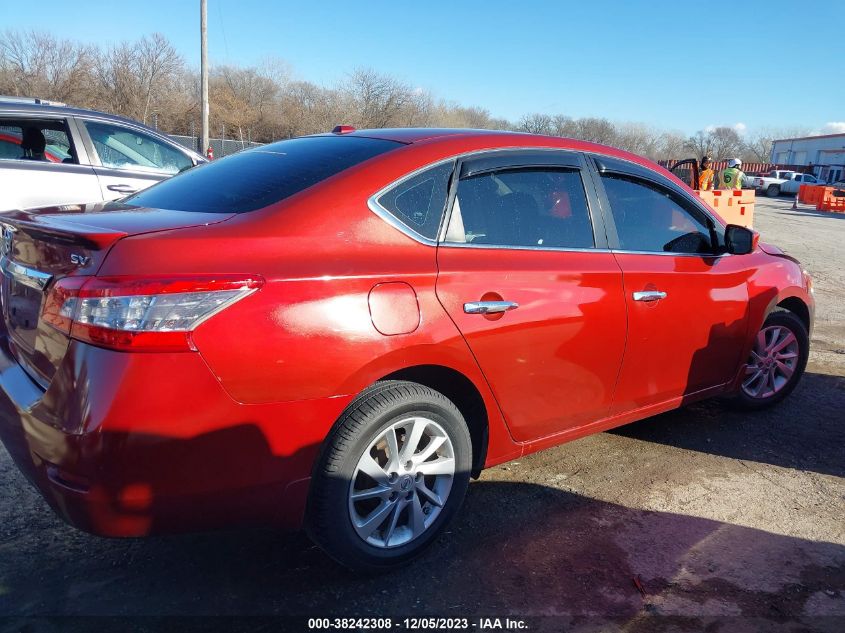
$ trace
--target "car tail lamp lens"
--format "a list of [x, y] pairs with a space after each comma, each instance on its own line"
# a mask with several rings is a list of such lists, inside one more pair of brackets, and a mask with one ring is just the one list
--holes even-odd
[[68, 277], [60, 280], [49, 290], [42, 316], [44, 321], [73, 338], [99, 346], [124, 351], [195, 351], [190, 334], [200, 323], [261, 287], [264, 282], [260, 276], [212, 276], [147, 278], [117, 277]]

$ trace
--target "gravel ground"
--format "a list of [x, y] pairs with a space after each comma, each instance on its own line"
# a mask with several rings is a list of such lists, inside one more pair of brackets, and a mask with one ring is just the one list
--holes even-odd
[[[755, 223], [763, 237], [797, 256], [816, 279], [817, 317], [810, 360], [803, 382], [786, 402], [773, 410], [752, 414], [736, 413], [718, 402], [706, 402], [564, 445], [488, 471], [471, 486], [465, 507], [447, 534], [414, 566], [386, 576], [361, 579], [337, 567], [303, 537], [256, 530], [133, 540], [107, 540], [81, 533], [63, 524], [25, 482], [0, 447], [0, 617], [0, 628], [11, 630], [94, 630], [110, 620], [32, 620], [26, 616], [257, 615], [527, 616], [532, 630], [644, 631], [661, 630], [845, 630], [845, 314], [845, 216], [791, 210], [791, 199], [759, 201]], [[140, 620], [117, 620], [120, 630], [141, 627]]]

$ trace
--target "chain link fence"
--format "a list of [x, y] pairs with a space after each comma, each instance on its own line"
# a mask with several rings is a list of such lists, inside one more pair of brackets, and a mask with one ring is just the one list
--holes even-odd
[[[210, 145], [212, 148], [216, 159], [247, 149], [264, 145], [261, 143], [228, 139], [210, 139]], [[207, 148], [200, 148], [200, 138], [196, 136], [167, 135], [172, 139], [186, 148], [193, 150], [205, 156]]]

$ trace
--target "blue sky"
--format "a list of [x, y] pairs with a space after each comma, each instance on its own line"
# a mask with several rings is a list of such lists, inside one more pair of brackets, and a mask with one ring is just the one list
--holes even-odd
[[[487, 108], [492, 114], [516, 120], [525, 113], [542, 112], [640, 122], [688, 133], [713, 125], [798, 126], [821, 130], [830, 122], [845, 122], [845, 2], [833, 0], [811, 10], [793, 1], [737, 1], [722, 20], [716, 9], [727, 2], [572, 0], [402, 1], [373, 0], [357, 2], [308, 1], [209, 0], [209, 52], [213, 63], [257, 64], [268, 55], [288, 61], [295, 77], [331, 86], [356, 67], [373, 67], [450, 101]], [[199, 64], [199, 0], [80, 1], [54, 0], [0, 0], [1, 27], [46, 30], [63, 37], [107, 44], [159, 31], [169, 38], [191, 64]]]

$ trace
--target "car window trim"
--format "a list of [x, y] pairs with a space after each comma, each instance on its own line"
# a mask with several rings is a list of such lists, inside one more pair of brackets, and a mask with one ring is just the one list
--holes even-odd
[[[500, 250], [566, 252], [609, 252], [604, 226], [593, 184], [584, 173], [589, 169], [583, 152], [563, 148], [543, 147], [515, 147], [513, 148], [498, 148], [472, 151], [458, 156], [459, 165], [453, 175], [446, 212], [442, 221], [437, 246], [452, 248], [468, 248]], [[593, 233], [594, 246], [589, 248], [577, 247], [521, 246], [512, 245], [478, 244], [445, 241], [445, 235], [454, 206], [458, 185], [461, 179], [475, 176], [490, 171], [550, 168], [553, 169], [574, 170], [580, 173]], [[503, 157], [499, 165], [464, 175], [463, 162], [467, 161], [494, 162], [500, 153]], [[546, 153], [558, 160], [541, 162], [531, 161], [540, 152]], [[524, 161], [520, 163], [520, 154]], [[454, 174], [461, 174], [456, 179]]]
[[[591, 153], [588, 157], [595, 175], [596, 186], [608, 231], [609, 246], [612, 252], [622, 254], [667, 256], [678, 257], [693, 257], [707, 259], [715, 259], [732, 255], [726, 252], [706, 253], [681, 253], [632, 250], [620, 248], [620, 242], [610, 204], [601, 177], [603, 173], [615, 174], [636, 180], [642, 180], [657, 187], [680, 196], [684, 200], [690, 203], [712, 222], [717, 229], [721, 229], [723, 234], [726, 225], [724, 220], [714, 215], [705, 207], [701, 201], [690, 195], [670, 180], [656, 173], [652, 176], [648, 169], [627, 159]], [[603, 157], [624, 163], [626, 167], [630, 166], [628, 170], [611, 167], [600, 168], [599, 162]]]

